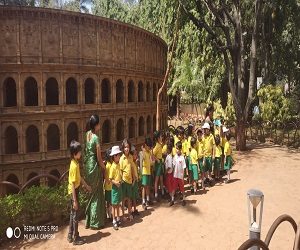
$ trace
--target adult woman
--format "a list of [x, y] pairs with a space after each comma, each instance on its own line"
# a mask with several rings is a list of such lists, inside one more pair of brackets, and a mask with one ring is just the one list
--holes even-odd
[[87, 205], [86, 212], [86, 228], [98, 229], [104, 226], [105, 220], [105, 203], [103, 189], [103, 174], [105, 170], [105, 167], [102, 160], [101, 153], [99, 138], [96, 133], [100, 130], [99, 117], [96, 115], [92, 115], [89, 122], [90, 130], [86, 133], [85, 138], [85, 145], [84, 160], [86, 181], [92, 188], [92, 193]]

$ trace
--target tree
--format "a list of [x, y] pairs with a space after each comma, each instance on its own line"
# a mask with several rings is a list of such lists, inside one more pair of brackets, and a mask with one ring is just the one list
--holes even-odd
[[[251, 105], [254, 99], [257, 61], [257, 45], [259, 38], [258, 34], [259, 30], [263, 4], [262, 0], [250, 1], [241, 1], [237, 0], [231, 1], [224, 1], [194, 0], [189, 6], [185, 1], [180, 0], [185, 12], [198, 29], [206, 31], [210, 36], [212, 45], [221, 53], [224, 59], [229, 87], [232, 95], [237, 121], [236, 126], [237, 138], [237, 150], [246, 150], [246, 138], [245, 133], [246, 123]], [[210, 18], [205, 18], [204, 12], [209, 11]]]

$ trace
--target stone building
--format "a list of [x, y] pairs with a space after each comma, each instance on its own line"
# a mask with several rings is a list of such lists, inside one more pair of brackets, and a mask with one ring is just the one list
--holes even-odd
[[[166, 65], [167, 46], [163, 40], [151, 33], [134, 26], [108, 19], [85, 14], [49, 9], [12, 7], [0, 6], [0, 131], [1, 135], [0, 160], [0, 182], [7, 181], [21, 186], [34, 176], [47, 173], [59, 177], [68, 169], [69, 159], [68, 145], [72, 139], [77, 139], [82, 143], [88, 119], [94, 113], [99, 114], [101, 125], [100, 137], [103, 150], [117, 143], [127, 137], [135, 144], [141, 144], [146, 136], [152, 134], [155, 126], [157, 92], [162, 83]], [[166, 127], [167, 113], [167, 98], [165, 90], [162, 97], [162, 127]], [[15, 193], [18, 189], [1, 183], [0, 194]], [[53, 181], [40, 179], [54, 185]], [[38, 179], [34, 184], [39, 185]]]

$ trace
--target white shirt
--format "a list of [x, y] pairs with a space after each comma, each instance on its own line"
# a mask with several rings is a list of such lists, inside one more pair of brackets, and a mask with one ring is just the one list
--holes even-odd
[[174, 171], [174, 178], [184, 179], [184, 170], [186, 167], [185, 159], [183, 155], [180, 155], [176, 154], [173, 159]]
[[[167, 172], [168, 173], [172, 173], [173, 169], [173, 159], [172, 154], [168, 154], [165, 160], [165, 168]], [[171, 169], [168, 169], [169, 168]]]

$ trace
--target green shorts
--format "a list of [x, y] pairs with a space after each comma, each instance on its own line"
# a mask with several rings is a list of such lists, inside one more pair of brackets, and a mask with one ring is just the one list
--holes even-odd
[[120, 187], [115, 186], [117, 185], [112, 185], [111, 198], [111, 203], [112, 205], [116, 205], [120, 204], [120, 203], [122, 200], [122, 188]]
[[224, 166], [224, 170], [230, 170], [231, 169], [233, 164], [232, 159], [232, 157], [231, 156], [227, 156], [226, 159]]
[[199, 178], [198, 169], [198, 165], [196, 164], [191, 164], [192, 172], [191, 170], [193, 180], [197, 181]]
[[204, 171], [207, 172], [211, 172], [212, 170], [212, 158], [211, 156], [209, 157], [205, 157], [204, 167]]
[[142, 175], [142, 185], [145, 186], [150, 186], [151, 184], [151, 176], [149, 175]]
[[110, 190], [105, 190], [105, 200], [106, 202], [111, 203], [112, 195], [111, 193], [113, 192]]
[[132, 184], [131, 184], [124, 182], [123, 182], [121, 186], [122, 188], [122, 195], [123, 199], [126, 198], [130, 198], [131, 200], [132, 196]]
[[163, 165], [162, 160], [157, 161], [159, 162], [155, 161], [155, 176], [162, 176], [163, 174]]
[[139, 197], [139, 191], [138, 186], [139, 188], [138, 182], [136, 181], [133, 186], [132, 189], [132, 198], [133, 200], [137, 200]]
[[186, 166], [188, 167], [188, 171], [192, 171], [190, 159], [190, 156], [186, 156]]
[[215, 157], [214, 162], [214, 172], [216, 170], [220, 170], [221, 164], [221, 157]]
[[202, 158], [198, 160], [200, 172], [201, 174], [204, 173], [203, 159], [204, 158]]

